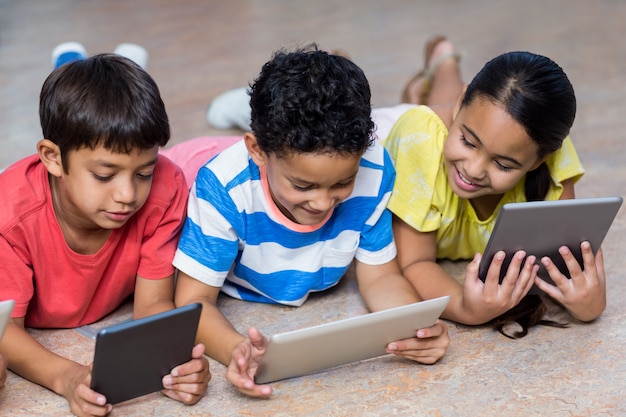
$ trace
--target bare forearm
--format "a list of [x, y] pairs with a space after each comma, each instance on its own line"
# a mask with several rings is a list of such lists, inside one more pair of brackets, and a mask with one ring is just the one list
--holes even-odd
[[421, 299], [430, 299], [448, 295], [452, 297], [442, 315], [443, 318], [459, 323], [471, 325], [484, 323], [491, 318], [485, 317], [479, 312], [471, 311], [464, 303], [463, 290], [463, 286], [442, 267], [438, 263], [429, 261], [417, 262], [403, 269], [403, 273], [412, 284]]
[[197, 342], [205, 344], [205, 354], [225, 365], [228, 365], [233, 350], [245, 337], [236, 331], [232, 324], [228, 320], [219, 310], [216, 305], [205, 300], [189, 300], [186, 304], [197, 302], [201, 303], [203, 307], [197, 335]]
[[379, 311], [403, 305], [414, 303], [420, 301], [420, 299], [410, 283], [400, 274], [387, 276], [383, 279], [377, 280], [365, 289], [362, 287], [361, 292], [362, 296], [370, 311]]
[[9, 369], [26, 379], [45, 387], [61, 395], [67, 394], [65, 390], [66, 386], [65, 381], [67, 376], [74, 373], [78, 368], [83, 368], [84, 366], [55, 354], [44, 347], [21, 327], [11, 322], [7, 327], [0, 349], [7, 360]]

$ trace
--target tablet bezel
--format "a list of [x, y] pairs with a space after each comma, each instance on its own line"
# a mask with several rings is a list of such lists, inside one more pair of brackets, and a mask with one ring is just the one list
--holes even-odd
[[346, 319], [278, 334], [272, 335], [255, 376], [255, 383], [260, 384], [310, 374], [339, 366], [377, 357], [386, 354], [385, 348], [388, 343], [413, 337], [418, 329], [431, 327], [442, 313], [449, 301], [449, 295], [438, 298], [380, 311]]
[[100, 330], [97, 335], [94, 356], [91, 385], [92, 389], [104, 395], [109, 403], [114, 404], [164, 389], [161, 378], [168, 374], [174, 367], [190, 360], [195, 340], [202, 307], [199, 302], [140, 319], [125, 322], [109, 326]]
[[582, 256], [580, 245], [585, 240], [590, 242], [594, 255], [598, 251], [622, 204], [623, 198], [619, 196], [531, 202], [510, 203], [503, 205], [481, 260], [479, 268], [479, 278], [485, 282], [488, 269], [495, 254], [501, 249], [507, 253], [500, 272], [500, 282], [502, 282], [515, 251], [524, 249], [527, 254], [536, 256], [539, 267], [538, 276], [553, 285], [553, 281], [539, 260], [547, 255], [565, 276], [569, 277], [569, 272], [558, 250], [561, 246], [566, 245], [582, 266]]

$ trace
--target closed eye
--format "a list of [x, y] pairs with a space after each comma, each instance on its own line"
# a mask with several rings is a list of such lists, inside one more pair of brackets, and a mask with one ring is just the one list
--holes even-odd
[[308, 191], [314, 188], [313, 187], [312, 185], [303, 186], [299, 186], [295, 184], [292, 184], [293, 188], [299, 191]]
[[151, 173], [144, 173], [146, 174], [139, 173], [138, 172], [137, 177], [142, 180], [151, 180], [153, 177], [153, 172], [149, 172]]
[[469, 141], [468, 141], [466, 137], [462, 134], [460, 137], [460, 139], [463, 145], [471, 149], [473, 149], [477, 147]]
[[97, 181], [102, 182], [106, 182], [110, 181], [113, 177], [112, 175], [110, 176], [102, 176], [95, 174], [97, 173], [92, 173], [93, 176]]
[[511, 171], [513, 168], [503, 165], [503, 164], [496, 160], [495, 162], [499, 170], [500, 169], [502, 171], [507, 172]]

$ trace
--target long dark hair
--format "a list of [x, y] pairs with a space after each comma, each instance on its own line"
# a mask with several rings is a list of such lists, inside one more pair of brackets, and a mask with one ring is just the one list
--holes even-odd
[[[576, 100], [573, 87], [563, 69], [549, 58], [528, 52], [509, 52], [490, 60], [475, 77], [468, 86], [461, 105], [468, 106], [474, 99], [480, 97], [503, 105], [507, 113], [523, 127], [528, 135], [538, 146], [538, 158], [542, 158], [558, 150], [569, 133], [574, 121], [576, 110]], [[547, 309], [541, 295], [529, 294], [518, 305], [490, 322], [497, 331], [510, 338], [519, 338], [525, 336], [530, 328], [538, 324], [564, 328], [566, 324], [542, 319]], [[549, 169], [544, 161], [537, 169], [527, 172], [525, 180], [525, 195], [527, 201], [539, 201], [545, 199], [551, 180]], [[523, 330], [511, 333], [507, 333], [507, 326], [512, 323], [518, 323]]]
[[[516, 339], [526, 336], [530, 328], [536, 325], [543, 325], [552, 327], [565, 328], [568, 324], [545, 319], [543, 318], [547, 310], [547, 307], [541, 295], [537, 294], [528, 294], [516, 306], [501, 315], [490, 321], [491, 326], [503, 335], [511, 339]], [[509, 332], [509, 324], [516, 323], [522, 328], [518, 331]]]

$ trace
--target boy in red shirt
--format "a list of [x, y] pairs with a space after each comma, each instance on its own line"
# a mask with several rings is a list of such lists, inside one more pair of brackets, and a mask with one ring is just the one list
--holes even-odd
[[[170, 134], [168, 118], [157, 85], [147, 73], [132, 61], [114, 54], [104, 54], [63, 65], [52, 72], [43, 85], [40, 98], [40, 119], [44, 138], [37, 143], [37, 153], [14, 164], [0, 174], [0, 188], [4, 196], [0, 211], [0, 299], [15, 299], [15, 308], [0, 347], [12, 371], [65, 397], [73, 413], [80, 415], [104, 415], [112, 410], [105, 397], [89, 388], [90, 368], [61, 357], [43, 347], [24, 328], [70, 328], [92, 323], [113, 311], [134, 292], [133, 316], [139, 318], [174, 308], [174, 269], [171, 263], [186, 210], [188, 188], [181, 170], [166, 158], [158, 155], [158, 149], [169, 141]], [[203, 345], [194, 347], [191, 361], [175, 368], [164, 379], [164, 394], [188, 404], [196, 403], [206, 390], [210, 375]]]

